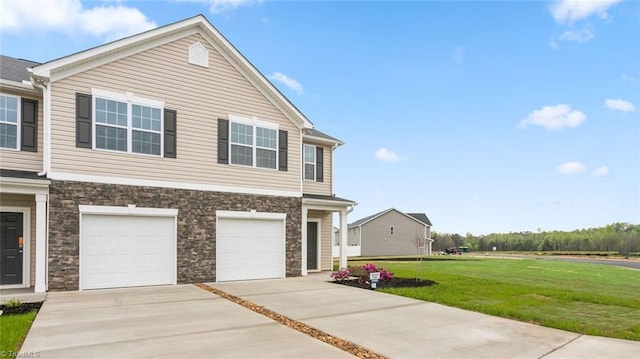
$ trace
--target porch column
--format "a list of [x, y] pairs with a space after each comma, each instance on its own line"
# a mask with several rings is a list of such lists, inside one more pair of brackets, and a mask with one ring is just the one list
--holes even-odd
[[43, 194], [35, 194], [36, 206], [36, 226], [35, 237], [36, 241], [35, 276], [35, 283], [34, 292], [38, 293], [45, 292], [47, 288], [46, 283], [46, 271], [47, 265], [46, 258], [47, 246], [46, 239], [47, 233], [46, 229], [47, 219], [47, 195]]
[[302, 211], [302, 224], [301, 222], [302, 230], [301, 256], [301, 272], [303, 276], [308, 275], [307, 268], [307, 230], [308, 212], [308, 208], [303, 206]]
[[340, 221], [340, 237], [339, 260], [339, 269], [347, 267], [347, 231], [348, 230], [347, 225], [347, 210], [341, 210], [339, 215]]

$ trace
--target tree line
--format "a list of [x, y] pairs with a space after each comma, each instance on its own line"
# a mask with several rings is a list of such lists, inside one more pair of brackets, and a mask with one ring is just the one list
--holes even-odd
[[640, 224], [620, 223], [614, 223], [602, 227], [582, 229], [571, 231], [543, 231], [539, 228], [536, 232], [528, 231], [504, 233], [493, 233], [485, 235], [476, 236], [471, 233], [466, 233], [466, 235], [432, 232], [433, 246], [433, 251], [444, 251], [448, 248], [465, 246], [474, 251], [493, 251], [494, 246], [496, 251], [530, 251], [534, 252], [559, 251], [584, 251], [615, 252], [626, 257], [640, 254]]

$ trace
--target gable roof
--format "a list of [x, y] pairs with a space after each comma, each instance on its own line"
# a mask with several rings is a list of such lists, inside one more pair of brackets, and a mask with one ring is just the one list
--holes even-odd
[[8, 56], [0, 55], [0, 79], [10, 81], [21, 83], [24, 81], [29, 81], [30, 79], [27, 69], [37, 65], [39, 65], [39, 63], [27, 60], [10, 57]]
[[233, 66], [250, 82], [277, 108], [300, 129], [312, 129], [313, 125], [300, 110], [296, 107], [214, 27], [202, 14], [147, 31], [95, 47], [36, 66], [31, 71], [33, 78], [41, 78], [54, 82], [76, 74], [147, 50], [193, 34], [199, 33]]
[[429, 219], [425, 213], [408, 213], [406, 214], [430, 226], [432, 225], [432, 224]]
[[361, 226], [389, 212], [395, 211], [415, 221], [417, 221], [424, 225], [428, 225], [430, 226], [432, 225], [425, 213], [416, 213], [408, 214], [398, 210], [394, 208], [390, 208], [385, 210], [363, 218], [352, 223], [348, 225], [348, 229]]

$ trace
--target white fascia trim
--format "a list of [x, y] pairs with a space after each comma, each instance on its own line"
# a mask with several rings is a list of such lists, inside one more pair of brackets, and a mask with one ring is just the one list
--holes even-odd
[[303, 139], [318, 143], [327, 144], [328, 144], [335, 148], [340, 146], [345, 144], [341, 141], [334, 141], [326, 138], [313, 136], [309, 135], [303, 134]]
[[[199, 32], [196, 28], [187, 28], [176, 33], [167, 34], [167, 36], [150, 36], [140, 39], [136, 36], [124, 40], [128, 40], [121, 45], [118, 41], [95, 49], [90, 50], [58, 60], [35, 67], [33, 73], [38, 76], [49, 78], [52, 83], [92, 69], [136, 54], [197, 33]], [[133, 44], [136, 42], [141, 42], [138, 44]]]
[[91, 87], [91, 92], [92, 96], [107, 99], [116, 100], [122, 102], [130, 103], [163, 109], [166, 102], [159, 100], [151, 99], [143, 97], [138, 96], [131, 92], [113, 91], [95, 88]]
[[285, 220], [287, 215], [283, 213], [256, 212], [255, 210], [247, 211], [232, 211], [216, 210], [216, 217], [220, 218], [237, 219], [251, 219], [274, 220]]
[[108, 184], [156, 187], [192, 190], [235, 193], [276, 196], [289, 197], [296, 197], [298, 198], [302, 196], [301, 192], [241, 187], [226, 186], [198, 183], [176, 182], [119, 177], [112, 177], [93, 175], [76, 174], [59, 172], [51, 172], [48, 177], [53, 180], [75, 181]]
[[228, 116], [229, 121], [254, 126], [273, 129], [278, 130], [279, 128], [279, 124], [268, 120], [266, 120], [253, 116], [252, 117], [233, 114], [229, 113]]
[[303, 205], [312, 209], [318, 209], [319, 207], [332, 208], [335, 210], [342, 210], [346, 207], [351, 206], [355, 204], [355, 202], [347, 201], [341, 201], [327, 200], [307, 198], [303, 198], [302, 201]]
[[22, 82], [18, 82], [2, 79], [0, 79], [0, 87], [4, 89], [4, 88], [9, 89], [20, 91], [25, 91], [33, 93], [38, 93], [37, 88], [36, 88], [30, 83], [27, 84]]
[[47, 195], [49, 192], [50, 180], [40, 180], [28, 179], [12, 178], [8, 180], [5, 178], [0, 179], [0, 180], [0, 193], [28, 194], [32, 194], [36, 195], [40, 194]]
[[83, 205], [78, 206], [80, 214], [87, 215], [121, 215], [144, 216], [167, 217], [176, 217], [178, 214], [178, 209], [136, 207], [138, 206], [131, 204], [125, 207], [123, 206], [105, 206]]

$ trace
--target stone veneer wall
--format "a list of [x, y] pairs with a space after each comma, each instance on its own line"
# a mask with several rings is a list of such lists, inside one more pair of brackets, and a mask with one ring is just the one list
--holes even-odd
[[79, 212], [78, 205], [123, 206], [134, 204], [138, 207], [163, 208], [178, 209], [177, 228], [177, 279], [179, 283], [189, 283], [215, 281], [216, 275], [216, 210], [239, 211], [249, 211], [286, 213], [286, 276], [301, 276], [301, 198], [188, 190], [165, 188], [104, 184], [67, 181], [52, 181], [49, 191], [49, 242], [48, 273], [50, 290], [77, 290], [79, 286]]

